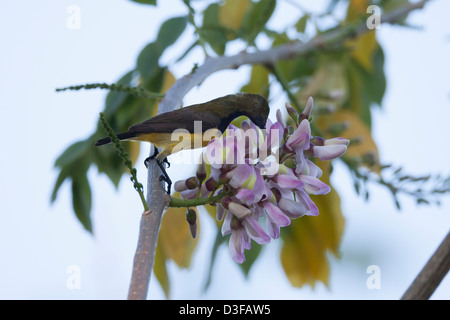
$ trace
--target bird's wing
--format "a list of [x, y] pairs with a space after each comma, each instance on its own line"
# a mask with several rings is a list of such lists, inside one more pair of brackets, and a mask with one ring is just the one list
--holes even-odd
[[156, 132], [161, 133], [171, 133], [177, 129], [182, 129], [187, 130], [192, 133], [194, 133], [195, 126], [194, 121], [201, 121], [201, 129], [203, 132], [209, 129], [217, 128], [221, 120], [219, 115], [206, 111], [202, 110], [202, 108], [196, 108], [196, 106], [192, 106], [157, 115], [141, 123], [129, 127], [129, 131], [140, 133], [152, 133]]

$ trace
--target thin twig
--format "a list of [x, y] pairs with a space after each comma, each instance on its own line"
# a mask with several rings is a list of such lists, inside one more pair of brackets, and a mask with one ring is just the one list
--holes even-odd
[[[249, 53], [246, 52], [231, 56], [224, 56], [208, 58], [203, 65], [197, 68], [193, 73], [186, 75], [175, 82], [171, 88], [167, 91], [165, 97], [159, 102], [158, 113], [168, 112], [181, 107], [184, 96], [193, 88], [199, 85], [209, 76], [219, 71], [227, 69], [236, 69], [243, 65], [251, 64], [271, 65], [280, 60], [292, 59], [309, 52], [320, 49], [325, 46], [338, 44], [347, 39], [370, 31], [365, 22], [355, 27], [351, 26], [337, 29], [318, 36], [305, 43], [291, 43], [266, 50]], [[132, 276], [128, 299], [146, 299], [156, 245], [163, 212], [169, 203], [162, 184], [159, 179], [161, 173], [155, 161], [150, 161], [149, 166], [147, 200], [152, 213], [142, 216], [141, 220], [138, 244], [135, 256]], [[382, 23], [394, 23], [412, 11], [423, 7], [430, 0], [424, 0], [417, 3], [411, 3], [384, 15], [381, 20]]]

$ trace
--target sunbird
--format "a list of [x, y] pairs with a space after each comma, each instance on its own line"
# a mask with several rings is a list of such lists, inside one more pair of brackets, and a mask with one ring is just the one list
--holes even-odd
[[[215, 129], [219, 131], [217, 134], [223, 133], [232, 121], [239, 116], [246, 116], [256, 125], [264, 130], [270, 109], [267, 101], [263, 96], [256, 94], [240, 93], [242, 94], [232, 94], [203, 103], [193, 105], [178, 109], [173, 111], [160, 114], [130, 127], [128, 131], [117, 135], [120, 140], [129, 141], [146, 141], [152, 143], [155, 148], [155, 153], [144, 161], [146, 165], [150, 159], [156, 158], [157, 163], [164, 174], [160, 179], [166, 181], [168, 185], [168, 193], [170, 194], [171, 181], [162, 164], [163, 162], [167, 162], [167, 156], [173, 153], [186, 149], [192, 149], [206, 146], [210, 141], [203, 139], [203, 134], [209, 130]], [[97, 141], [95, 145], [99, 146], [110, 143], [111, 139], [107, 137]], [[179, 136], [189, 143], [180, 145], [179, 139], [174, 139], [173, 132], [180, 132]], [[195, 121], [201, 121], [201, 127], [196, 126]], [[193, 143], [196, 141], [203, 141], [200, 143]], [[219, 135], [212, 134], [217, 137]]]

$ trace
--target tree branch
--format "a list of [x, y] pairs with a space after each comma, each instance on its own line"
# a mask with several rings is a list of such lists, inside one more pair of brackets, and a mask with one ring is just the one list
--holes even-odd
[[[197, 68], [193, 73], [186, 75], [178, 80], [174, 84], [166, 93], [165, 97], [159, 102], [158, 113], [164, 113], [181, 107], [184, 96], [193, 88], [199, 85], [208, 77], [218, 71], [228, 69], [236, 69], [243, 65], [254, 64], [272, 65], [281, 60], [297, 58], [303, 54], [319, 49], [325, 46], [338, 44], [349, 38], [354, 37], [366, 32], [373, 31], [368, 29], [365, 22], [355, 26], [347, 26], [319, 35], [305, 43], [296, 42], [272, 48], [268, 50], [258, 51], [249, 53], [245, 52], [236, 55], [208, 58], [203, 65]], [[133, 299], [146, 299], [151, 272], [162, 215], [170, 200], [165, 193], [163, 186], [159, 179], [161, 173], [155, 161], [150, 161], [148, 169], [148, 181], [147, 200], [152, 213], [142, 215], [138, 243], [134, 263], [128, 298]], [[417, 3], [409, 4], [386, 14], [381, 19], [381, 23], [394, 23], [415, 9], [421, 8], [430, 0], [424, 0]]]
[[[128, 300], [145, 300], [147, 297], [149, 283], [153, 266], [157, 242], [163, 213], [167, 207], [170, 201], [170, 197], [164, 191], [162, 182], [159, 179], [161, 172], [155, 161], [150, 161], [148, 169], [147, 187], [148, 185], [147, 200], [150, 210], [143, 213], [141, 217], [140, 228], [138, 239], [137, 249], [135, 254], [131, 279], [128, 296]], [[150, 154], [153, 154], [152, 149]]]
[[424, 267], [402, 297], [401, 300], [424, 300], [429, 299], [449, 270], [450, 268], [450, 232], [449, 232], [433, 255], [428, 261]]

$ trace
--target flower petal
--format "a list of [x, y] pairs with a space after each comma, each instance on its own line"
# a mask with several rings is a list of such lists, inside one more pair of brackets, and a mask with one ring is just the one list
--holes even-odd
[[279, 187], [283, 188], [294, 189], [299, 189], [299, 190], [303, 189], [304, 185], [305, 184], [301, 181], [295, 176], [293, 175], [281, 174], [276, 177], [276, 183]]
[[287, 226], [289, 225], [291, 221], [282, 211], [282, 210], [269, 201], [265, 201], [264, 203], [263, 201], [263, 206], [266, 211], [267, 215], [272, 222], [282, 227]]
[[242, 220], [250, 214], [251, 214], [251, 210], [248, 208], [244, 206], [234, 202], [230, 202], [228, 205], [228, 209], [240, 220]]
[[232, 231], [231, 226], [231, 222], [233, 215], [231, 212], [227, 211], [226, 212], [224, 222], [223, 222], [221, 230], [223, 236], [224, 236], [231, 233]]
[[302, 190], [301, 191], [297, 190], [294, 192], [296, 196], [296, 201], [301, 202], [308, 209], [305, 214], [307, 215], [316, 216], [319, 214], [319, 211], [315, 203], [314, 203], [306, 192]]
[[324, 142], [324, 144], [325, 146], [330, 145], [349, 145], [350, 141], [347, 139], [341, 137], [337, 137], [337, 138], [326, 139]]
[[339, 157], [345, 153], [347, 149], [347, 145], [335, 144], [333, 145], [315, 146], [313, 148], [314, 156], [324, 161], [327, 160], [331, 160]]
[[198, 193], [198, 187], [193, 189], [183, 191], [180, 193], [180, 197], [183, 199], [192, 199], [196, 197]]
[[251, 217], [247, 217], [247, 218], [242, 221], [242, 222], [249, 237], [259, 244], [265, 244], [270, 242], [270, 236], [268, 235], [257, 221]]
[[281, 198], [278, 203], [279, 206], [286, 215], [292, 219], [298, 218], [306, 214], [307, 213], [309, 209], [303, 201], [298, 201], [290, 200], [285, 198]]
[[312, 176], [302, 175], [300, 175], [300, 180], [305, 183], [304, 184], [304, 190], [309, 194], [319, 195], [320, 194], [327, 194], [331, 190], [330, 186], [329, 186], [317, 178]]
[[303, 115], [307, 118], [309, 118], [310, 114], [314, 104], [314, 101], [312, 97], [310, 96], [307, 101], [305, 108], [302, 112], [302, 116]]
[[239, 165], [231, 172], [228, 174], [232, 175], [229, 184], [234, 188], [238, 188], [242, 186], [247, 183], [249, 183], [248, 180], [251, 179], [251, 174], [253, 173], [253, 169], [251, 165], [247, 164], [243, 164]]
[[[250, 250], [251, 248], [251, 239], [248, 234], [244, 229], [242, 229], [243, 245], [244, 249], [246, 250]], [[244, 258], [245, 260], [245, 257]]]
[[[236, 195], [234, 196], [242, 202], [248, 205], [254, 204], [255, 200], [255, 194], [252, 190], [248, 189], [239, 189]], [[259, 200], [256, 201], [257, 203]]]
[[223, 218], [226, 212], [226, 210], [221, 204], [217, 204], [216, 207], [216, 219], [219, 221], [221, 221]]
[[294, 132], [288, 139], [286, 143], [286, 147], [290, 150], [305, 150], [309, 149], [309, 145], [311, 132], [310, 127], [309, 121], [305, 118], [300, 124], [296, 130]]
[[286, 123], [280, 109], [279, 108], [276, 112], [276, 116], [277, 122], [278, 122], [284, 127], [282, 128], [286, 128]]
[[274, 223], [269, 219], [266, 219], [266, 229], [269, 236], [273, 239], [278, 239], [280, 235], [280, 226]]
[[295, 171], [296, 173], [300, 173], [304, 171], [306, 166], [307, 166], [307, 159], [302, 150], [301, 152], [297, 152], [295, 156], [296, 164]]
[[240, 264], [244, 262], [245, 261], [244, 250], [244, 243], [243, 234], [242, 236], [243, 231], [240, 229], [236, 230], [233, 230], [229, 240], [229, 249], [231, 256], [233, 260]]
[[306, 165], [303, 171], [302, 170], [302, 174], [319, 178], [322, 176], [323, 172], [320, 167], [319, 167], [311, 161], [310, 160], [306, 160]]

